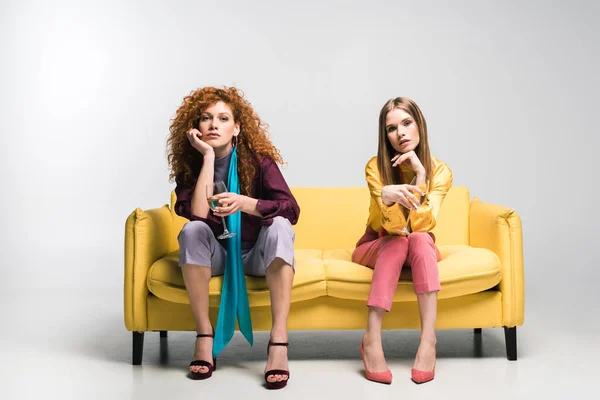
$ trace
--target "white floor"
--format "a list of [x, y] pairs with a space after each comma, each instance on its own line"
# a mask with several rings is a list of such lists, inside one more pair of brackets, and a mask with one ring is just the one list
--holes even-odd
[[267, 391], [262, 385], [267, 334], [261, 331], [255, 335], [255, 344], [252, 349], [237, 333], [232, 343], [220, 356], [218, 369], [210, 380], [194, 382], [185, 376], [192, 355], [194, 335], [190, 332], [169, 332], [168, 339], [160, 339], [158, 333], [146, 333], [143, 365], [131, 366], [131, 333], [125, 330], [122, 315], [122, 296], [120, 292], [94, 291], [3, 292], [0, 296], [1, 327], [0, 332], [0, 399], [62, 398], [67, 399], [207, 399], [236, 398], [251, 399], [280, 397], [301, 399], [424, 398], [530, 398], [535, 395], [560, 399], [597, 394], [600, 353], [597, 310], [588, 310], [591, 314], [582, 319], [565, 310], [557, 313], [555, 306], [528, 301], [526, 324], [518, 330], [519, 360], [511, 363], [506, 358], [502, 329], [484, 330], [480, 342], [470, 330], [439, 331], [438, 336], [438, 359], [435, 381], [418, 387], [408, 379], [418, 341], [418, 331], [385, 331], [384, 344], [388, 363], [394, 374], [394, 383], [389, 386], [369, 382], [364, 377], [358, 347], [362, 331], [290, 332], [290, 356], [291, 378], [288, 387], [281, 391]]

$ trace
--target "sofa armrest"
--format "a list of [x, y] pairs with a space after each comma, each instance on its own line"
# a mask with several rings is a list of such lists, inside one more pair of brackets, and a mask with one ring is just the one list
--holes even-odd
[[524, 319], [524, 268], [523, 255], [522, 228], [520, 216], [513, 210], [497, 205], [484, 203], [475, 197], [471, 203], [469, 214], [470, 246], [486, 248], [494, 252], [499, 258], [501, 265], [501, 280], [499, 288], [502, 294], [504, 325], [508, 327], [522, 326]]
[[169, 209], [166, 205], [162, 207], [144, 211], [138, 208], [130, 214], [126, 221], [125, 230], [124, 299], [124, 317], [126, 328], [131, 331], [145, 331], [147, 327], [146, 301], [148, 296], [147, 279], [148, 270], [155, 262], [173, 250], [172, 236], [173, 218]]

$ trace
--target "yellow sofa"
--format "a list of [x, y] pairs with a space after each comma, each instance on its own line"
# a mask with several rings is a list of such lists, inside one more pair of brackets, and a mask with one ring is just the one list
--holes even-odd
[[[442, 205], [434, 232], [442, 257], [439, 265], [440, 285], [437, 328], [474, 328], [476, 333], [481, 333], [481, 328], [504, 327], [508, 360], [517, 359], [516, 328], [524, 323], [524, 276], [521, 220], [517, 213], [505, 207], [484, 203], [475, 197], [472, 201], [466, 188], [456, 186], [451, 188]], [[351, 254], [355, 244], [364, 231], [369, 205], [369, 193], [366, 187], [336, 188], [291, 188], [301, 208], [300, 218], [296, 227], [296, 274], [294, 280], [288, 326], [290, 330], [322, 330], [365, 329], [367, 317], [366, 302], [373, 270], [351, 262]], [[194, 331], [195, 326], [179, 266], [177, 234], [187, 220], [176, 215], [173, 210], [175, 195], [171, 192], [171, 205], [144, 211], [138, 208], [127, 217], [125, 232], [124, 315], [126, 328], [133, 332], [133, 364], [141, 365], [145, 331], [160, 331], [163, 337], [170, 331]], [[402, 272], [391, 313], [384, 319], [384, 329], [419, 328], [418, 309], [409, 271]], [[271, 320], [268, 289], [264, 278], [246, 277], [254, 330], [270, 330]], [[211, 320], [216, 323], [222, 277], [212, 277], [210, 285]]]

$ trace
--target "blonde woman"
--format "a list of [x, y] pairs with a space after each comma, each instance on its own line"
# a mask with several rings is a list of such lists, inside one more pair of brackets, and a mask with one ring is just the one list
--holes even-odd
[[379, 120], [379, 139], [378, 154], [369, 161], [366, 167], [366, 178], [371, 197], [369, 217], [365, 234], [359, 240], [353, 254], [353, 261], [374, 270], [367, 304], [369, 308], [367, 328], [360, 347], [368, 379], [387, 384], [392, 383], [392, 374], [385, 361], [381, 338], [381, 327], [385, 313], [390, 311], [402, 268], [411, 268], [414, 288], [417, 296], [421, 323], [421, 338], [411, 375], [412, 380], [416, 383], [423, 383], [434, 379], [436, 354], [435, 348], [436, 342], [435, 327], [437, 308], [437, 293], [440, 289], [438, 270], [439, 252], [435, 245], [435, 237], [432, 233], [440, 206], [452, 183], [452, 173], [448, 166], [430, 155], [426, 122], [420, 109], [412, 99], [400, 97], [387, 101], [381, 110]]

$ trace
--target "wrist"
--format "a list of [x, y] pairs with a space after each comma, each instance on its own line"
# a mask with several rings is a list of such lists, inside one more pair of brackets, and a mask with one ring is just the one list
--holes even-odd
[[388, 186], [384, 186], [384, 188], [382, 188], [381, 197], [382, 203], [388, 207], [394, 204], [394, 202], [392, 201], [390, 201], [388, 194]]
[[240, 205], [240, 211], [245, 212], [247, 212], [248, 204], [248, 197], [244, 195], [239, 195], [241, 207]]
[[215, 159], [215, 155], [214, 151], [207, 151], [207, 152], [203, 154], [203, 160], [206, 161], [213, 161], [213, 163]]
[[256, 199], [252, 197], [241, 195], [242, 206], [241, 210], [247, 214], [258, 216], [261, 216], [261, 214], [257, 212], [257, 207], [258, 199]]

